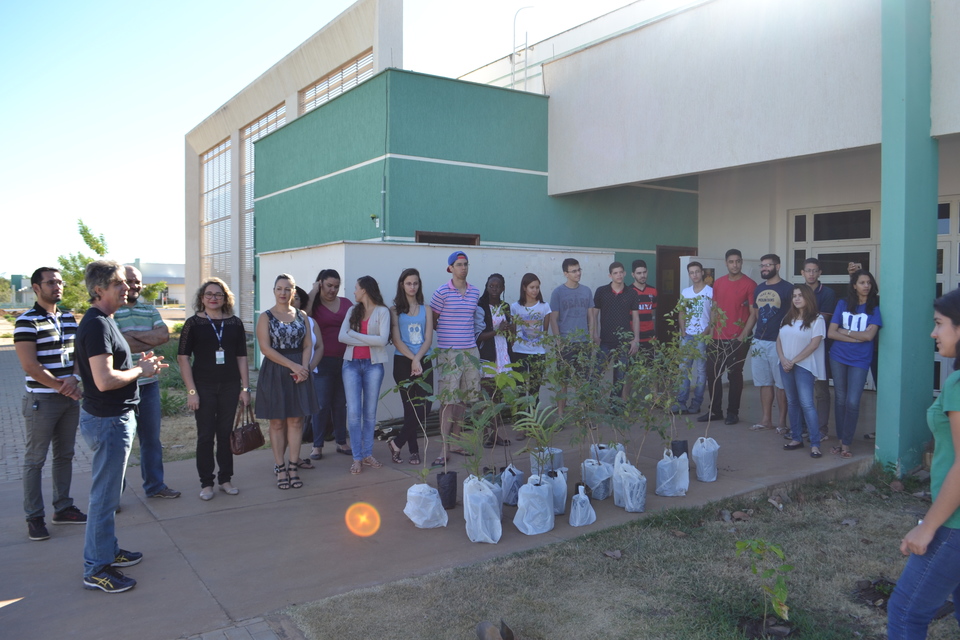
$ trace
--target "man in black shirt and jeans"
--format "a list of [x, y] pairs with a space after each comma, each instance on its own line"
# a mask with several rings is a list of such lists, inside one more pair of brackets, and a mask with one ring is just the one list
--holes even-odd
[[136, 581], [114, 568], [135, 565], [141, 561], [142, 553], [123, 550], [119, 547], [115, 533], [115, 518], [131, 446], [136, 429], [136, 410], [139, 399], [137, 380], [141, 377], [151, 377], [167, 366], [151, 352], [144, 353], [136, 367], [132, 366], [131, 352], [111, 315], [125, 303], [128, 289], [122, 267], [113, 260], [98, 260], [87, 265], [84, 282], [90, 297], [91, 306], [80, 323], [76, 338], [76, 362], [83, 384], [83, 397], [80, 415], [80, 431], [93, 453], [90, 499], [84, 547], [84, 587], [114, 593], [126, 591], [136, 586]]
[[[613, 262], [609, 268], [611, 283], [597, 288], [594, 294], [594, 307], [589, 311], [594, 321], [592, 325], [594, 332], [593, 339], [600, 347], [602, 353], [605, 358], [614, 358], [614, 392], [620, 390], [624, 376], [628, 358], [636, 354], [639, 348], [639, 298], [634, 288], [624, 286], [625, 268], [621, 262]], [[632, 339], [626, 341], [624, 334], [632, 335]], [[596, 321], [599, 314], [599, 323]]]

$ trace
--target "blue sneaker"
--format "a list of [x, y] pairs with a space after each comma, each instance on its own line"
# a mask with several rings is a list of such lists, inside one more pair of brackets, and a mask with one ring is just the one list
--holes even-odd
[[111, 565], [113, 567], [129, 567], [137, 564], [143, 559], [143, 554], [139, 552], [128, 551], [121, 549], [117, 555], [114, 561]]
[[110, 566], [106, 566], [99, 572], [89, 577], [84, 577], [83, 582], [85, 588], [91, 590], [100, 589], [108, 593], [120, 593], [131, 589], [136, 585], [136, 581], [132, 578], [127, 577], [120, 571]]

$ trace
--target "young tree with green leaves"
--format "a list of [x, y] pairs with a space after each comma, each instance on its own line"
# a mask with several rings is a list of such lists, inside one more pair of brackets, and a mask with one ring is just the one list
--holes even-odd
[[[64, 282], [64, 293], [60, 306], [74, 311], [83, 312], [89, 307], [88, 297], [84, 281], [84, 277], [86, 266], [95, 259], [79, 253], [57, 257], [61, 270], [61, 276]], [[108, 252], [104, 234], [97, 236], [82, 220], [78, 218], [78, 231], [87, 247], [96, 253], [97, 257], [102, 257]]]

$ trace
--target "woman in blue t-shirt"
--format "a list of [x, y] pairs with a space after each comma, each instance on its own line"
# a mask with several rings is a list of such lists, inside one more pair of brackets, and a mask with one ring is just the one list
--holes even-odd
[[849, 449], [856, 430], [861, 397], [873, 356], [873, 342], [882, 323], [879, 306], [878, 289], [874, 276], [866, 270], [858, 270], [851, 275], [851, 280], [845, 299], [839, 300], [832, 316], [827, 337], [833, 340], [829, 356], [835, 391], [835, 408], [836, 430], [841, 445], [832, 448], [832, 453], [848, 458], [853, 457]]
[[[927, 423], [933, 435], [935, 445], [931, 468], [931, 490], [933, 503], [921, 522], [905, 535], [899, 550], [909, 558], [888, 604], [888, 640], [908, 640], [926, 638], [928, 626], [935, 613], [952, 592], [954, 603], [960, 602], [960, 456], [960, 369], [960, 295], [960, 290], [955, 290], [934, 301], [934, 330], [931, 334], [942, 357], [953, 358], [955, 371], [947, 378], [939, 396], [927, 411]], [[954, 614], [960, 621], [960, 609]]]
[[[410, 455], [409, 464], [420, 465], [418, 434], [424, 428], [431, 403], [427, 398], [432, 393], [420, 385], [424, 382], [432, 391], [433, 385], [432, 367], [424, 369], [423, 361], [431, 346], [433, 338], [433, 310], [424, 303], [421, 278], [418, 269], [408, 268], [401, 273], [393, 306], [390, 310], [392, 318], [392, 340], [396, 350], [393, 366], [393, 378], [398, 385], [405, 384], [400, 390], [404, 414], [403, 426], [400, 435], [388, 442], [393, 463], [402, 463], [401, 452], [403, 445], [407, 444]], [[417, 382], [417, 378], [422, 378], [422, 382]]]

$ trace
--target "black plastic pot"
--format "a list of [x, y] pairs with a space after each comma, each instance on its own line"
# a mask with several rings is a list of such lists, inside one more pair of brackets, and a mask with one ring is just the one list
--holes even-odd
[[437, 478], [437, 486], [443, 508], [447, 510], [455, 508], [457, 501], [457, 471], [439, 472]]
[[686, 452], [689, 458], [690, 457], [688, 445], [688, 440], [672, 440], [671, 443], [671, 449], [674, 456], [677, 457]]

